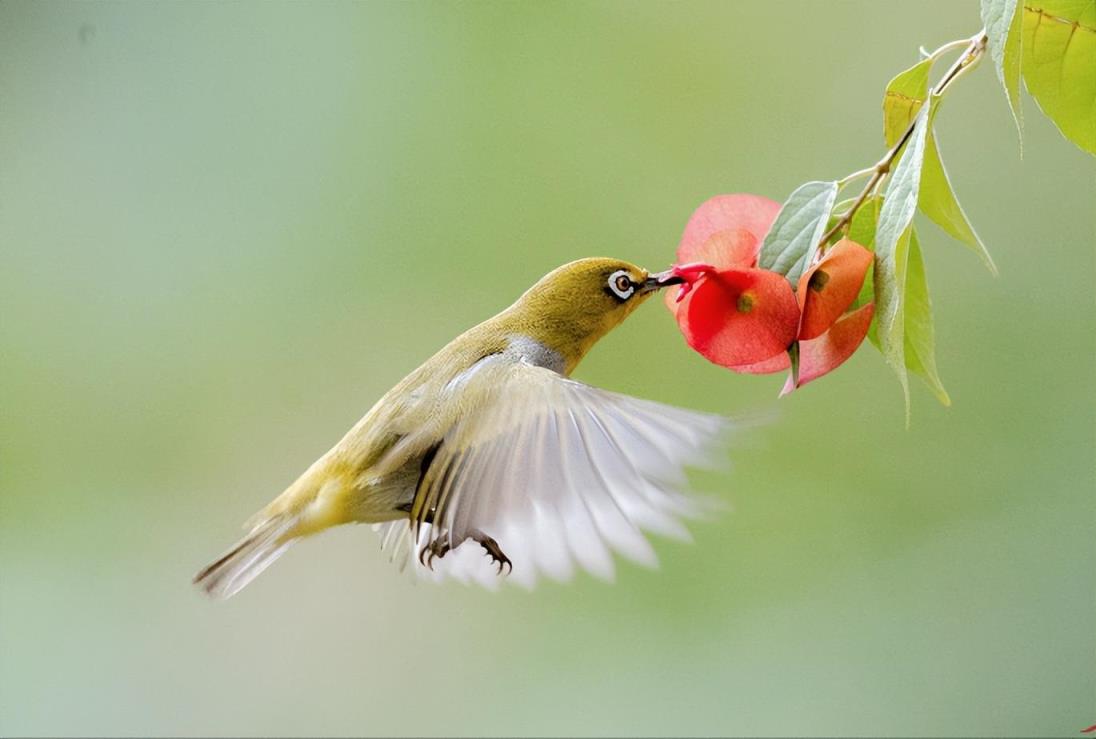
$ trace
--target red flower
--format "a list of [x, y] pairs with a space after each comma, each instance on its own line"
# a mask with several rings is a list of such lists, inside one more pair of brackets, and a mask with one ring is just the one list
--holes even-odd
[[835, 369], [853, 354], [866, 336], [873, 314], [873, 304], [869, 303], [851, 312], [846, 313], [859, 294], [868, 269], [873, 261], [873, 254], [861, 245], [845, 238], [829, 248], [820, 260], [801, 275], [796, 294], [802, 312], [798, 331], [799, 349], [799, 363], [798, 382], [790, 376], [781, 394], [785, 394]]
[[673, 291], [667, 295], [667, 305], [676, 316], [688, 344], [712, 362], [732, 368], [754, 364], [786, 351], [795, 338], [799, 310], [789, 283], [780, 274], [756, 268], [757, 257], [764, 235], [781, 208], [778, 203], [757, 195], [720, 195], [707, 201], [696, 210], [688, 223], [677, 251], [678, 265], [673, 272], [687, 280], [675, 297]]
[[868, 269], [873, 259], [872, 253], [859, 244], [845, 238], [829, 248], [821, 259], [803, 273], [799, 281], [796, 292], [802, 312], [799, 330], [799, 340], [809, 340], [818, 337], [838, 320], [859, 294]]
[[789, 345], [794, 341], [799, 312], [794, 295], [787, 280], [774, 272], [752, 268], [718, 270], [706, 274], [682, 302], [677, 313], [679, 324], [690, 346], [710, 360], [733, 369], [742, 365], [751, 365], [786, 351]]
[[[747, 194], [728, 194], [713, 197], [697, 208], [687, 223], [677, 251], [677, 263], [706, 262], [718, 267], [755, 267], [762, 241], [781, 209], [780, 203], [764, 197]], [[723, 234], [718, 242], [708, 243], [711, 236]], [[723, 245], [734, 245], [730, 252], [723, 249]]]
[[847, 313], [859, 293], [873, 256], [866, 248], [844, 238], [803, 274], [794, 293], [784, 275], [756, 267], [759, 249], [781, 206], [773, 200], [753, 195], [737, 194], [716, 196], [700, 206], [689, 220], [678, 248], [674, 274], [685, 279], [680, 291], [667, 293], [666, 301], [689, 345], [712, 362], [741, 373], [762, 374], [783, 371], [791, 366], [790, 352], [798, 342], [798, 383], [790, 376], [782, 395], [833, 370], [853, 354], [864, 338], [871, 322], [873, 307], [870, 303]]
[[803, 385], [828, 373], [846, 361], [857, 349], [865, 337], [871, 322], [874, 305], [869, 303], [845, 315], [838, 320], [826, 331], [814, 340], [799, 340], [799, 362], [798, 385], [790, 374], [780, 395], [784, 395]]

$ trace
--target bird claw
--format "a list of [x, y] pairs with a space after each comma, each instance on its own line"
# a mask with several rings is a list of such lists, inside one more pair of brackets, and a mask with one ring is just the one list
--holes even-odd
[[[484, 548], [485, 552], [492, 558], [492, 564], [497, 565], [497, 574], [502, 575], [505, 567], [507, 575], [513, 572], [513, 566], [511, 560], [507, 557], [494, 538], [478, 532], [474, 536], [470, 537]], [[420, 550], [418, 556], [419, 561], [422, 566], [432, 571], [434, 570], [434, 561], [444, 557], [451, 549], [448, 534], [444, 534], [424, 545]]]
[[511, 561], [501, 549], [496, 540], [489, 536], [482, 534], [473, 537], [475, 541], [481, 545], [492, 560], [492, 564], [497, 565], [497, 574], [501, 576], [505, 566], [508, 575], [513, 572], [513, 566]]
[[423, 546], [419, 552], [418, 558], [421, 565], [432, 571], [434, 570], [434, 560], [442, 558], [450, 551], [450, 547], [447, 535], [444, 535]]

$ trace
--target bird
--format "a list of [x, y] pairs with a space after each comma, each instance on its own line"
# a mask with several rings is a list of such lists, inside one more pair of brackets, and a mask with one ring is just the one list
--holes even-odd
[[[658, 564], [646, 533], [689, 539], [683, 520], [700, 516], [718, 502], [688, 491], [686, 469], [723, 467], [719, 452], [737, 422], [726, 416], [679, 408], [602, 389], [571, 379], [571, 374], [593, 345], [660, 289], [685, 282], [673, 269], [653, 274], [627, 261], [597, 257], [573, 261], [548, 273], [500, 313], [461, 334], [395, 385], [326, 453], [245, 524], [247, 535], [193, 578], [195, 585], [217, 600], [237, 594], [297, 541], [343, 523], [372, 523], [391, 559], [426, 576], [472, 581], [492, 587], [505, 576], [530, 587], [540, 575], [567, 581], [578, 567], [606, 580], [614, 577], [614, 552], [645, 566]], [[628, 361], [639, 362], [652, 349], [645, 343], [629, 347]]]

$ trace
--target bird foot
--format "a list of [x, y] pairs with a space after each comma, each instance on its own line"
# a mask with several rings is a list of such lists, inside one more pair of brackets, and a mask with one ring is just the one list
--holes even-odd
[[512, 562], [501, 549], [496, 540], [489, 536], [480, 532], [476, 532], [471, 538], [483, 547], [486, 552], [492, 559], [492, 563], [497, 565], [499, 575], [503, 574], [503, 568], [506, 567], [508, 575], [513, 569]]
[[419, 560], [422, 565], [433, 571], [433, 564], [435, 559], [443, 558], [450, 550], [449, 538], [447, 534], [442, 534], [441, 536], [431, 541], [420, 549], [419, 556]]

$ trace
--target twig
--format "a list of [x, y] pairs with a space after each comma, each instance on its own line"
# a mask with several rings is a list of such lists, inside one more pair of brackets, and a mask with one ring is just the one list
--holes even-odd
[[[840, 232], [847, 230], [854, 216], [888, 173], [902, 149], [914, 132], [917, 122], [916, 116], [899, 139], [876, 164], [869, 168], [857, 171], [840, 180], [837, 184], [842, 185], [871, 173], [870, 178], [852, 205], [822, 237], [817, 246], [819, 255], [826, 248], [831, 238]], [[946, 52], [965, 44], [967, 48], [929, 92], [929, 99], [940, 97], [945, 93], [953, 82], [976, 65], [985, 53], [988, 37], [984, 29], [973, 37], [950, 42], [933, 52], [928, 58], [934, 59]]]

